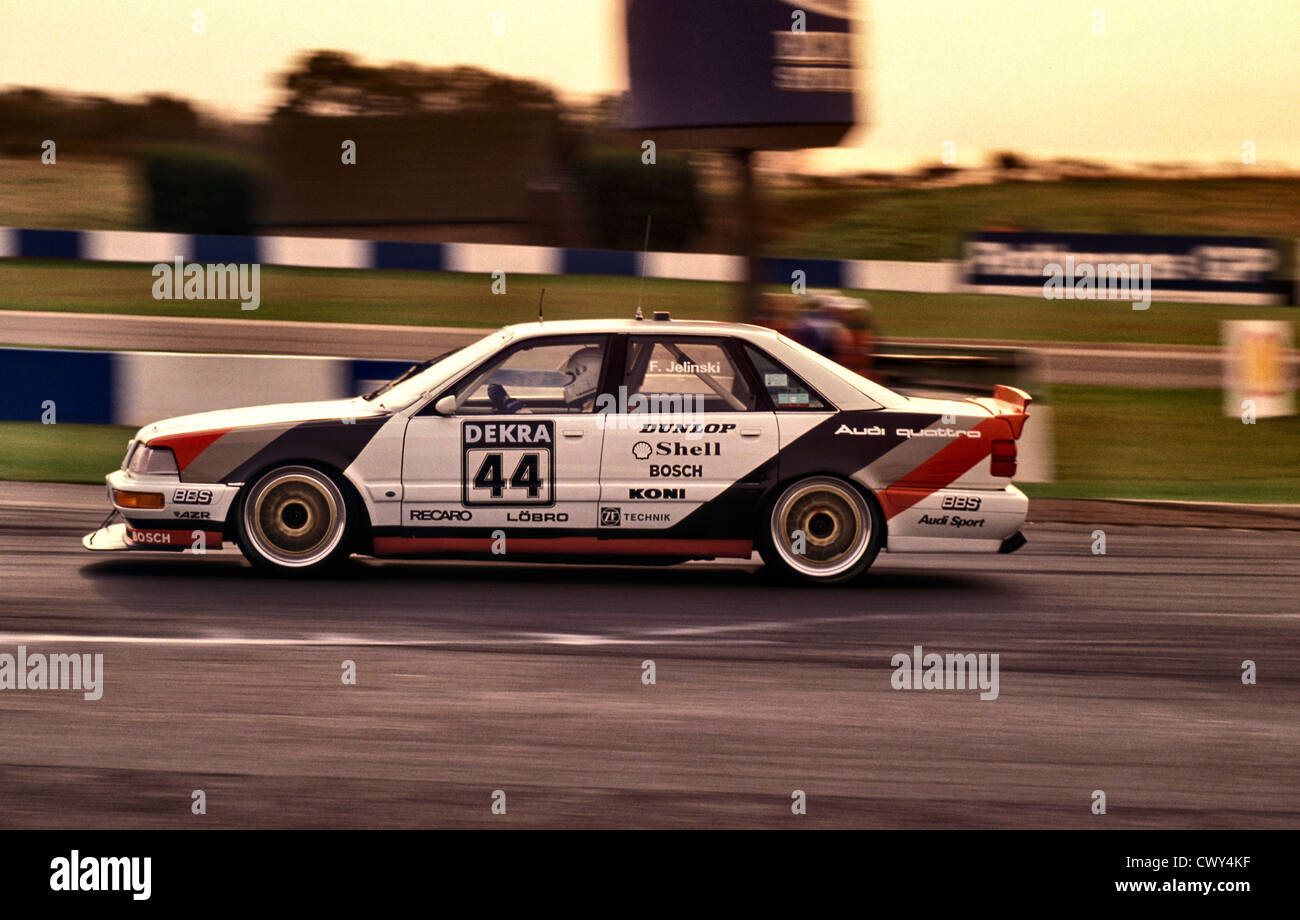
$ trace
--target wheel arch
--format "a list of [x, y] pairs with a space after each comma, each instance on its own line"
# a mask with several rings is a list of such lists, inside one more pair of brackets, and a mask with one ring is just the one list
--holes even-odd
[[252, 486], [268, 473], [276, 469], [292, 466], [309, 467], [328, 476], [338, 484], [349, 507], [349, 512], [357, 516], [349, 522], [350, 533], [349, 538], [354, 552], [362, 552], [358, 547], [368, 547], [373, 523], [370, 507], [361, 488], [346, 471], [318, 458], [278, 458], [261, 466], [251, 473], [240, 486], [227, 514], [223, 530], [223, 539], [236, 539], [239, 518], [243, 511], [243, 505]]
[[778, 479], [761, 494], [759, 505], [760, 511], [758, 523], [761, 532], [767, 528], [772, 508], [779, 497], [792, 484], [801, 480], [816, 477], [828, 477], [842, 481], [852, 486], [879, 514], [879, 520], [881, 527], [881, 548], [886, 547], [888, 542], [888, 522], [881, 504], [874, 491], [852, 477], [831, 469], [807, 469]]

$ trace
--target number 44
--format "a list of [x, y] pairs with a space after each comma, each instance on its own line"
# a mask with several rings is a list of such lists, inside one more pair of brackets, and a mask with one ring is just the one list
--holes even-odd
[[[536, 498], [540, 495], [542, 484], [539, 468], [539, 455], [534, 452], [522, 455], [509, 479], [509, 487], [517, 489], [526, 489], [529, 498]], [[489, 489], [492, 498], [501, 498], [506, 485], [503, 473], [503, 458], [501, 453], [491, 453], [485, 457], [473, 479], [474, 487], [478, 489]]]

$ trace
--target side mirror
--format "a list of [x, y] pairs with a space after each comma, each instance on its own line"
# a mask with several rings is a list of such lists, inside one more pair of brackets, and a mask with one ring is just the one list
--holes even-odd
[[456, 407], [456, 397], [452, 394], [448, 394], [437, 401], [434, 406], [434, 410], [440, 415], [445, 416], [451, 416], [455, 415]]

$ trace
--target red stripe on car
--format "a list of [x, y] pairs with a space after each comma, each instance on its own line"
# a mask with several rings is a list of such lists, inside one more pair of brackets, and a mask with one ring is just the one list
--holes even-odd
[[145, 442], [150, 447], [164, 447], [170, 449], [175, 456], [179, 471], [184, 471], [199, 455], [216, 441], [232, 429], [226, 428], [156, 438]]
[[[141, 548], [171, 549], [176, 550], [191, 549], [195, 541], [194, 530], [137, 528], [128, 526], [126, 533], [128, 543]], [[205, 549], [219, 549], [222, 545], [222, 533], [218, 531], [203, 531]]]
[[[570, 554], [576, 556], [672, 556], [749, 558], [753, 550], [752, 540], [723, 540], [655, 538], [607, 539], [574, 536], [549, 538], [509, 537], [505, 545], [509, 554]], [[374, 538], [375, 555], [399, 555], [438, 552], [459, 553], [491, 553], [495, 540], [490, 537], [446, 537], [391, 536]]]
[[947, 445], [905, 475], [876, 494], [886, 518], [890, 519], [936, 491], [949, 485], [989, 455], [994, 437], [1007, 434], [1006, 419], [999, 417], [983, 420], [971, 429], [980, 432], [981, 438], [960, 437]]

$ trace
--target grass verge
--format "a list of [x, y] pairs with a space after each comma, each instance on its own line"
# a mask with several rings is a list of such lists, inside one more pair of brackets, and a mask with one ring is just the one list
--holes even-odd
[[[217, 318], [253, 322], [267, 320], [487, 327], [535, 319], [539, 289], [546, 287], [546, 314], [549, 319], [630, 318], [639, 299], [648, 311], [667, 310], [680, 319], [735, 319], [736, 287], [722, 283], [645, 279], [643, 290], [638, 279], [621, 277], [510, 275], [505, 294], [492, 294], [490, 276], [477, 274], [368, 271], [263, 267], [260, 278], [262, 304], [255, 310], [243, 311], [237, 301], [153, 300], [153, 279], [149, 265], [0, 260], [0, 310]], [[1152, 304], [1148, 310], [1136, 311], [1124, 302], [1052, 301], [1031, 297], [868, 292], [880, 331], [889, 336], [1026, 341], [1111, 342], [1218, 345], [1220, 320], [1231, 318], [1274, 319], [1296, 322], [1296, 308], [1205, 304]]]
[[102, 484], [105, 475], [120, 466], [128, 442], [136, 429], [124, 426], [58, 423], [50, 425], [24, 422], [0, 422], [0, 479], [11, 480], [65, 482]]

